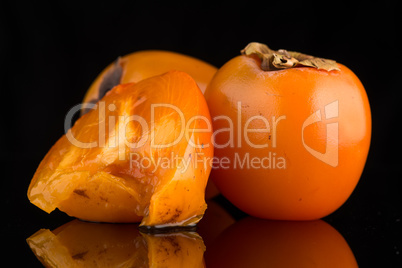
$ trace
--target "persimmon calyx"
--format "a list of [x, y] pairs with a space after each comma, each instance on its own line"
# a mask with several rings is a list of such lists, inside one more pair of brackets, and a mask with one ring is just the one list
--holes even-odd
[[276, 51], [271, 49], [266, 45], [261, 43], [255, 42], [250, 42], [241, 52], [242, 54], [247, 56], [254, 55], [261, 59], [261, 66], [262, 70], [266, 71], [270, 71], [284, 69], [301, 66], [311, 67], [328, 71], [336, 70], [340, 70], [335, 60], [320, 58], [312, 56], [297, 52], [289, 51], [282, 49]]

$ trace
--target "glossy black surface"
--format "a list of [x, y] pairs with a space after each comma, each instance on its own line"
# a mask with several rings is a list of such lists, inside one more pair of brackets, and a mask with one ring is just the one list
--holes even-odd
[[[402, 224], [400, 153], [400, 84], [401, 62], [400, 46], [397, 42], [402, 28], [398, 25], [396, 2], [384, 1], [379, 4], [363, 1], [345, 5], [323, 2], [318, 5], [303, 2], [267, 2], [261, 7], [233, 4], [185, 4], [171, 3], [165, 5], [126, 2], [88, 6], [68, 1], [59, 1], [48, 5], [31, 2], [23, 4], [13, 1], [2, 1], [0, 5], [1, 119], [1, 159], [2, 169], [1, 198], [3, 207], [1, 228], [2, 256], [15, 267], [42, 267], [24, 240], [41, 228], [54, 229], [73, 219], [58, 211], [49, 215], [29, 203], [25, 193], [36, 168], [47, 151], [62, 134], [64, 117], [70, 108], [80, 102], [86, 90], [98, 73], [118, 56], [142, 49], [162, 49], [175, 51], [194, 56], [220, 67], [250, 41], [258, 41], [269, 44], [274, 49], [284, 48], [333, 59], [346, 65], [358, 75], [366, 89], [371, 104], [373, 124], [372, 143], [365, 169], [358, 185], [350, 198], [338, 211], [323, 219], [338, 231], [348, 243], [360, 267], [400, 267], [402, 251]], [[246, 216], [233, 207], [224, 198], [220, 197], [215, 200], [238, 221]], [[205, 256], [207, 266], [212, 250], [219, 250], [213, 243], [204, 238], [207, 246]], [[199, 226], [199, 233], [205, 237], [215, 232], [217, 228]]]

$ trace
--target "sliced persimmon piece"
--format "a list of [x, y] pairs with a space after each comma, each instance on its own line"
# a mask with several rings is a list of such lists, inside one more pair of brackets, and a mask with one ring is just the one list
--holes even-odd
[[184, 72], [171, 71], [162, 75], [146, 79], [136, 84], [130, 83], [117, 86], [107, 93], [93, 110], [78, 119], [72, 128], [53, 146], [40, 164], [32, 180], [28, 190], [28, 196], [31, 202], [48, 213], [57, 208], [72, 216], [91, 221], [110, 222], [138, 222], [142, 220], [142, 225], [153, 226], [186, 225], [198, 223], [206, 208], [204, 197], [211, 166], [206, 164], [213, 155], [213, 147], [211, 143], [212, 132], [208, 108], [202, 93], [193, 79]]

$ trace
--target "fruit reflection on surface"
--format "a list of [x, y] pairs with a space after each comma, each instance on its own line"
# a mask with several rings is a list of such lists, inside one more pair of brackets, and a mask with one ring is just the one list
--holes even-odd
[[34, 253], [44, 266], [49, 267], [184, 267], [204, 267], [204, 263], [203, 256], [205, 249], [202, 239], [197, 233], [191, 232], [183, 232], [163, 234], [145, 234], [138, 231], [138, 225], [128, 224], [111, 224], [89, 223], [78, 220], [74, 220], [52, 231], [45, 229], [40, 230], [26, 240]]
[[345, 240], [340, 233], [331, 226], [322, 220], [303, 222], [272, 221], [259, 219], [251, 217], [247, 217], [237, 222], [224, 231], [215, 241], [211, 247], [208, 247], [205, 256], [206, 264], [208, 268], [222, 267], [344, 267], [358, 267], [356, 260], [350, 248]]
[[39, 166], [29, 186], [28, 195], [31, 202], [48, 213], [57, 208], [71, 216], [90, 221], [105, 222], [138, 222], [142, 220], [141, 224], [149, 226], [188, 225], [194, 224], [200, 220], [206, 208], [204, 197], [211, 165], [198, 164], [213, 156], [213, 147], [211, 141], [210, 117], [207, 105], [202, 93], [192, 78], [184, 72], [172, 71], [163, 75], [150, 78], [135, 84], [124, 84], [117, 86], [106, 95], [95, 109], [78, 119], [72, 128], [52, 147]]

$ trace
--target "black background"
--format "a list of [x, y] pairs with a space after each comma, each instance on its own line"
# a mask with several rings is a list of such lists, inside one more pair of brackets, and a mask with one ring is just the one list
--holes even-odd
[[322, 1], [318, 4], [308, 1], [289, 2], [283, 1], [259, 3], [249, 2], [212, 3], [167, 3], [124, 1], [87, 6], [81, 1], [56, 1], [49, 3], [2, 1], [0, 5], [0, 17], [1, 161], [3, 174], [1, 183], [2, 217], [1, 239], [9, 252], [18, 255], [13, 266], [40, 266], [24, 240], [40, 228], [53, 229], [70, 220], [64, 213], [54, 212], [49, 215], [29, 203], [26, 193], [30, 181], [39, 163], [49, 149], [63, 133], [64, 118], [69, 109], [80, 102], [92, 81], [103, 68], [119, 56], [143, 49], [161, 49], [175, 51], [202, 59], [218, 67], [236, 55], [248, 42], [257, 41], [268, 44], [273, 49], [284, 48], [336, 60], [352, 69], [361, 80], [366, 89], [371, 104], [373, 125], [371, 147], [366, 166], [358, 186], [348, 201], [336, 212], [324, 219], [338, 230], [347, 240], [361, 267], [395, 267], [401, 264], [402, 247], [401, 228], [400, 154], [400, 127], [401, 87], [402, 59], [398, 41], [402, 32], [396, 2], [383, 1], [379, 4], [371, 1], [350, 2], [342, 5], [338, 2]]

